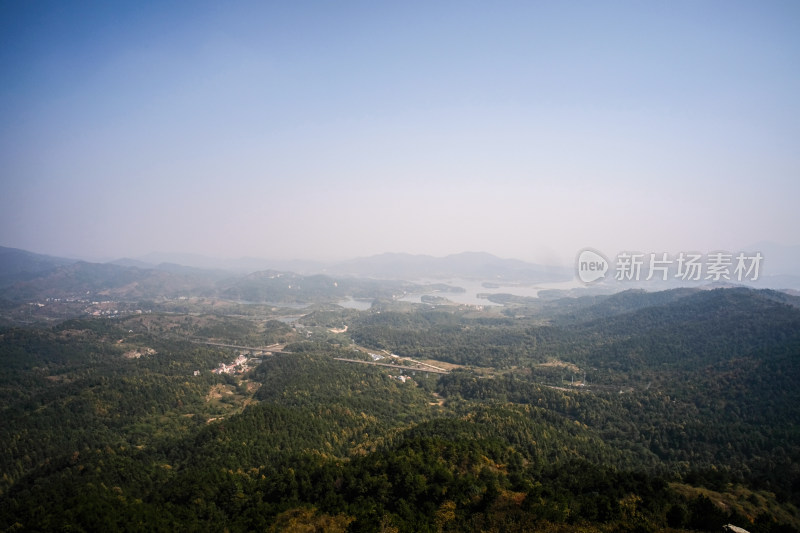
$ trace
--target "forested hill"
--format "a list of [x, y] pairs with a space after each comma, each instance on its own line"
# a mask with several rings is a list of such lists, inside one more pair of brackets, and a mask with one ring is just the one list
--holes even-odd
[[[623, 294], [586, 301], [566, 300], [545, 305], [481, 309], [383, 301], [364, 311], [319, 305], [286, 323], [272, 306], [248, 305], [247, 314], [226, 315], [222, 304], [205, 313], [160, 313], [64, 321], [53, 327], [0, 328], [0, 413], [5, 421], [0, 428], [0, 530], [47, 531], [471, 531], [718, 531], [729, 522], [753, 532], [799, 531], [800, 512], [800, 310], [780, 293], [742, 289]], [[429, 374], [390, 352], [449, 370], [444, 374]], [[242, 356], [247, 364], [228, 374], [218, 370]]]
[[[508, 367], [544, 362], [549, 358], [557, 358], [601, 373], [613, 371], [615, 381], [631, 371], [660, 371], [680, 368], [697, 370], [708, 364], [744, 356], [766, 355], [793, 347], [800, 338], [800, 309], [783, 301], [780, 292], [746, 289], [721, 289], [706, 291], [678, 289], [661, 293], [636, 293], [615, 295], [581, 308], [567, 298], [560, 306], [533, 310], [536, 326], [529, 326], [525, 320], [497, 318], [478, 318], [470, 321], [438, 308], [411, 313], [390, 310], [362, 316], [354, 325], [352, 335], [359, 342], [410, 356], [428, 357], [460, 364]], [[564, 308], [570, 319], [564, 322]]]
[[5, 287], [21, 281], [27, 281], [43, 274], [54, 270], [60, 266], [67, 265], [76, 262], [73, 260], [37, 254], [23, 250], [5, 247], [0, 246], [0, 287]]
[[[572, 343], [569, 350], [575, 362], [588, 363], [600, 368], [612, 366], [627, 370], [678, 368], [697, 371], [707, 365], [744, 357], [769, 357], [797, 346], [800, 341], [800, 309], [786, 303], [774, 291], [737, 288], [699, 291], [672, 301], [604, 318], [594, 319], [564, 328], [568, 338], [590, 340], [579, 347]], [[560, 347], [550, 346], [551, 349], [568, 349], [564, 346]], [[600, 336], [602, 341], [594, 342]]]

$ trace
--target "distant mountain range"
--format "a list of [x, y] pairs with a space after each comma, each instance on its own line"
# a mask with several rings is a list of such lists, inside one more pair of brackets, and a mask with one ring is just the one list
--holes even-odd
[[[389, 276], [406, 278], [439, 276], [450, 277], [477, 277], [483, 280], [499, 275], [525, 276], [532, 274], [541, 282], [539, 274], [551, 275], [557, 278], [573, 278], [573, 264], [548, 266], [512, 259], [502, 259], [486, 252], [466, 252], [440, 257], [428, 255], [401, 253], [387, 253], [341, 261], [286, 260], [246, 257], [235, 259], [219, 259], [196, 254], [166, 253], [157, 252], [134, 258], [122, 258], [111, 263], [150, 269], [166, 263], [211, 270], [223, 270], [231, 272], [246, 274], [263, 270], [277, 270], [305, 274], [330, 274], [366, 276], [384, 278]], [[764, 278], [772, 279], [800, 275], [800, 246], [785, 246], [766, 241], [761, 241], [729, 252], [746, 251], [752, 253], [759, 252], [763, 255], [762, 270]]]
[[308, 260], [271, 260], [262, 258], [246, 257], [235, 259], [219, 259], [196, 254], [170, 253], [155, 252], [136, 258], [122, 258], [110, 262], [123, 266], [135, 266], [141, 268], [154, 268], [160, 265], [170, 264], [207, 270], [219, 270], [239, 274], [249, 274], [255, 272], [269, 270], [276, 270], [301, 274], [315, 274], [324, 272], [328, 264], [323, 262]]
[[[552, 269], [516, 260], [501, 259], [486, 253], [466, 253], [439, 258], [406, 254], [387, 254], [340, 263], [326, 268], [315, 266], [325, 274], [311, 273], [299, 274], [283, 270], [263, 269], [245, 274], [218, 269], [201, 268], [168, 262], [153, 264], [138, 259], [124, 259], [107, 263], [91, 263], [36, 254], [18, 249], [0, 248], [0, 299], [12, 302], [36, 301], [50, 298], [92, 300], [153, 300], [186, 296], [216, 297], [235, 300], [284, 303], [336, 302], [348, 297], [367, 298], [380, 298], [433, 289], [449, 291], [462, 278], [536, 282], [570, 279], [568, 269]], [[435, 280], [452, 281], [448, 286]], [[307, 269], [316, 265], [306, 264]]]
[[330, 273], [341, 275], [390, 279], [425, 279], [460, 278], [537, 283], [546, 282], [567, 281], [574, 276], [571, 268], [538, 265], [514, 259], [503, 259], [487, 253], [479, 252], [465, 252], [441, 257], [395, 253], [387, 253], [343, 262], [333, 265], [326, 270]]
[[20, 290], [34, 285], [54, 287], [70, 280], [94, 281], [86, 290], [98, 289], [97, 285], [105, 284], [112, 288], [117, 288], [157, 277], [163, 282], [171, 276], [181, 278], [181, 285], [186, 285], [187, 279], [194, 283], [205, 284], [227, 278], [235, 278], [260, 272], [290, 272], [306, 276], [323, 274], [329, 276], [399, 280], [462, 278], [489, 280], [540, 282], [568, 280], [572, 275], [570, 268], [548, 267], [511, 259], [502, 259], [487, 253], [465, 253], [441, 257], [406, 254], [384, 254], [337, 263], [327, 264], [308, 261], [269, 261], [257, 259], [243, 259], [236, 261], [218, 261], [194, 255], [153, 254], [137, 259], [125, 258], [107, 263], [92, 263], [37, 254], [17, 249], [0, 247], [0, 288], [22, 283]]
[[255, 258], [242, 258], [234, 260], [220, 260], [192, 254], [176, 254], [154, 253], [134, 259], [125, 258], [112, 262], [117, 265], [144, 268], [154, 268], [165, 263], [191, 266], [196, 268], [224, 270], [244, 274], [265, 270], [275, 270], [307, 275], [318, 274], [398, 280], [457, 278], [527, 282], [548, 282], [569, 280], [573, 275], [571, 268], [556, 266], [545, 266], [514, 259], [503, 259], [485, 252], [465, 252], [441, 257], [400, 253], [387, 253], [337, 262], [325, 262], [306, 260], [271, 260]]
[[[461, 279], [530, 284], [567, 281], [575, 279], [572, 268], [540, 265], [513, 259], [503, 259], [483, 252], [468, 252], [440, 257], [399, 253], [388, 253], [329, 264], [306, 261], [270, 261], [253, 258], [224, 262], [193, 255], [152, 254], [140, 259], [122, 259], [107, 263], [93, 263], [32, 253], [24, 250], [0, 247], [0, 298], [12, 301], [70, 297], [80, 294], [100, 298], [139, 299], [193, 295], [264, 301], [289, 302], [318, 301], [325, 286], [330, 300], [348, 296], [411, 290], [409, 283], [445, 283], [456, 286]], [[792, 264], [800, 264], [800, 247], [783, 247], [762, 243], [751, 247], [763, 253], [766, 273], [754, 286], [781, 289], [800, 289], [800, 277], [791, 270]], [[377, 285], [368, 283], [369, 279], [396, 281], [378, 291]], [[653, 285], [652, 290], [670, 288]], [[620, 285], [619, 290], [634, 288]], [[797, 254], [798, 263], [792, 263]]]
[[62, 258], [38, 254], [22, 250], [11, 248], [0, 247], [0, 287], [8, 286], [21, 281], [26, 281], [46, 274], [59, 267], [75, 263], [76, 260]]

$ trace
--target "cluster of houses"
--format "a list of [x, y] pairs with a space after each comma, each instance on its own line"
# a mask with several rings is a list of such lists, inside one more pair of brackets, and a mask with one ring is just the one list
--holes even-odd
[[84, 311], [88, 314], [95, 317], [102, 316], [117, 316], [125, 314], [142, 314], [145, 312], [149, 313], [150, 311], [144, 311], [140, 309], [130, 310], [123, 310], [115, 309], [114, 306], [118, 303], [113, 301], [92, 301], [90, 306]]
[[249, 370], [249, 366], [247, 366], [248, 359], [244, 353], [242, 353], [236, 358], [232, 364], [228, 365], [224, 363], [220, 363], [219, 367], [211, 371], [217, 374], [227, 374], [242, 373]]

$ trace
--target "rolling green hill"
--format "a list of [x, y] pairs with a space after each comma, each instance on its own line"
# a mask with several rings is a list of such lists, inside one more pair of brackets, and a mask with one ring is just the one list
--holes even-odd
[[[10, 530], [389, 531], [716, 531], [729, 522], [753, 531], [796, 531], [800, 525], [800, 391], [800, 311], [775, 292], [740, 289], [722, 290], [624, 294], [581, 303], [566, 300], [526, 320], [452, 307], [431, 309], [424, 305], [337, 312], [334, 306], [308, 313], [306, 324], [293, 329], [282, 322], [247, 316], [159, 314], [66, 321], [49, 328], [7, 328], [0, 331], [0, 386], [1, 442], [0, 528]], [[342, 363], [335, 358], [359, 358], [344, 336], [370, 350], [387, 349], [403, 356], [449, 362], [450, 373]], [[195, 343], [196, 338], [253, 346], [251, 370], [237, 374], [211, 373], [222, 362], [231, 363], [241, 349]], [[284, 343], [283, 353], [264, 355], [262, 345]], [[346, 320], [347, 333], [321, 334]]]

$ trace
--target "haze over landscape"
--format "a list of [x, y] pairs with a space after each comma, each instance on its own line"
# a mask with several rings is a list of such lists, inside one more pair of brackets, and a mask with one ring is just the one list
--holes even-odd
[[657, 252], [736, 250], [764, 241], [797, 246], [800, 139], [798, 4], [794, 2], [429, 3], [126, 3], [5, 2], [0, 8], [0, 245], [97, 262], [169, 251], [210, 257], [339, 260], [388, 252], [445, 255], [469, 250], [549, 264], [570, 264], [579, 248]]
[[800, 2], [659, 1], [655, 2], [0, 2], [0, 451], [0, 531], [174, 531], [382, 533], [544, 532], [549, 533], [800, 533], [800, 178]]

